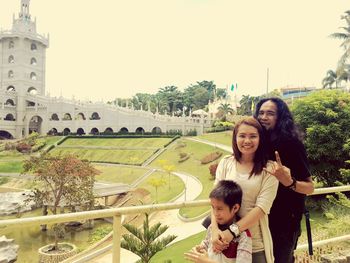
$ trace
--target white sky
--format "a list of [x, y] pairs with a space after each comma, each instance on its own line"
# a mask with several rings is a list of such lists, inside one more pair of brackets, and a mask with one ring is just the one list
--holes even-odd
[[[269, 90], [286, 86], [321, 86], [321, 81], [328, 69], [334, 69], [341, 54], [340, 41], [328, 37], [331, 33], [340, 31], [339, 27], [344, 26], [346, 22], [339, 18], [350, 7], [349, 0], [186, 0], [31, 0], [30, 11], [32, 18], [37, 17], [37, 30], [40, 35], [50, 33], [50, 46], [47, 51], [46, 89], [53, 96], [63, 95], [68, 98], [99, 100], [111, 100], [117, 97], [130, 97], [139, 92], [156, 93], [158, 89], [167, 85], [176, 85], [182, 90], [197, 81], [206, 80], [213, 80], [219, 88], [238, 82], [238, 94], [260, 95], [266, 91], [267, 67], [270, 73]], [[0, 28], [9, 30], [12, 26], [12, 13], [18, 14], [20, 7], [20, 0], [0, 0]]]

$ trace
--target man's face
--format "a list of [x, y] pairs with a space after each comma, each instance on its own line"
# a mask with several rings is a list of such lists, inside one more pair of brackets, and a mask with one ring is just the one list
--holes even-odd
[[262, 126], [267, 130], [272, 130], [275, 128], [277, 120], [277, 107], [275, 103], [269, 100], [269, 101], [264, 102], [261, 106], [258, 115], [258, 119]]

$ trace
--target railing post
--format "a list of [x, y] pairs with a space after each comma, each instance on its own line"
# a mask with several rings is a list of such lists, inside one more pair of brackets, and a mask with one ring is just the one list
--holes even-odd
[[120, 248], [121, 240], [121, 215], [115, 215], [117, 216], [113, 216], [113, 236], [112, 253], [112, 257], [113, 263], [120, 263], [120, 256], [121, 246]]

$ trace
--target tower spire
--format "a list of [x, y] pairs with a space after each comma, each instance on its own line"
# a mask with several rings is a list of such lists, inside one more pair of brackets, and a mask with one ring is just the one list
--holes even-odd
[[30, 20], [31, 18], [29, 11], [30, 0], [21, 0], [21, 9], [19, 14], [19, 18], [21, 18], [23, 20]]

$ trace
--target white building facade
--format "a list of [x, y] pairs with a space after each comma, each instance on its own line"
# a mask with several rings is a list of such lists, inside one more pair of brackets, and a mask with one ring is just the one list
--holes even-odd
[[53, 134], [57, 133], [98, 134], [104, 132], [114, 133], [119, 132], [135, 132], [139, 133], [148, 132], [158, 133], [173, 130], [181, 130], [183, 134], [196, 129], [198, 135], [203, 133], [203, 129], [210, 126], [210, 120], [204, 118], [178, 117], [162, 115], [148, 111], [139, 111], [102, 103], [84, 103], [74, 100], [68, 100], [61, 97], [55, 98], [45, 95], [45, 74], [46, 50], [49, 46], [49, 36], [41, 35], [36, 32], [36, 21], [31, 19], [29, 10], [30, 0], [21, 0], [21, 8], [17, 19], [13, 18], [12, 30], [0, 31], [0, 138], [23, 138], [33, 131], [43, 134], [49, 133]]

